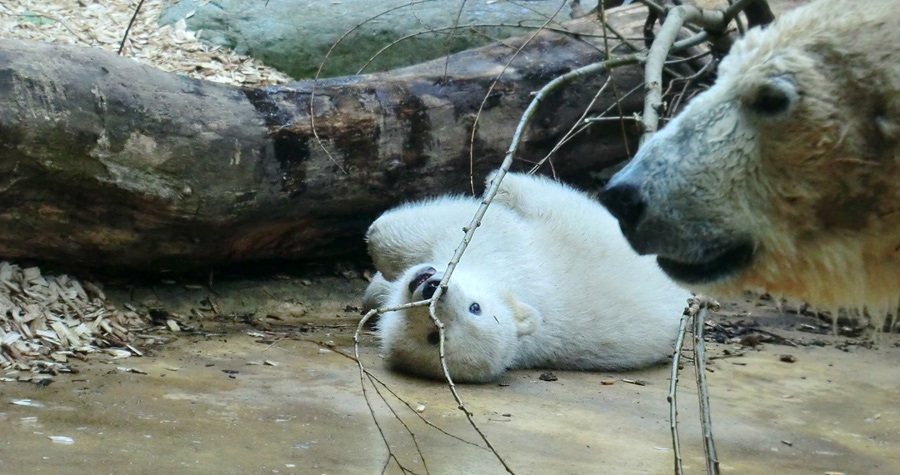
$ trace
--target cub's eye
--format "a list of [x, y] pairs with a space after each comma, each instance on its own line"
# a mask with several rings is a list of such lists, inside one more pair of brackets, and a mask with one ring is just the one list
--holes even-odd
[[469, 306], [469, 312], [475, 315], [480, 315], [481, 313], [481, 308], [480, 306], [476, 301]]

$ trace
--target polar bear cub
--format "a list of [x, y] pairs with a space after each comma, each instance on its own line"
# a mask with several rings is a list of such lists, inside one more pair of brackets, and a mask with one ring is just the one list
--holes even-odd
[[[623, 370], [654, 364], [670, 356], [681, 313], [690, 294], [673, 283], [658, 268], [652, 256], [639, 257], [622, 237], [616, 220], [601, 206], [579, 191], [545, 178], [510, 173], [504, 178], [499, 191], [450, 280], [447, 289], [436, 306], [437, 317], [445, 324], [445, 355], [451, 376], [459, 382], [485, 382], [495, 380], [508, 368], [547, 368], [593, 370]], [[400, 206], [385, 213], [372, 224], [366, 235], [370, 254], [378, 272], [366, 292], [366, 306], [392, 306], [431, 298], [480, 201], [469, 197], [446, 196]], [[432, 378], [443, 378], [438, 352], [439, 335], [424, 306], [385, 313], [377, 325], [384, 354], [390, 368]]]

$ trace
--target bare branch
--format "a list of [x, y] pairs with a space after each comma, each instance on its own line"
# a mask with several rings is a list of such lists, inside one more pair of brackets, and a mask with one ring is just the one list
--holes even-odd
[[674, 471], [676, 475], [683, 475], [683, 468], [677, 424], [677, 409], [676, 392], [678, 380], [679, 368], [681, 354], [687, 330], [687, 320], [693, 317], [695, 306], [689, 306], [682, 316], [679, 328], [678, 336], [673, 355], [669, 392], [667, 399], [670, 406], [670, 428], [673, 442], [674, 458]]
[[689, 6], [679, 6], [670, 10], [662, 27], [657, 34], [654, 40], [645, 64], [645, 82], [646, 86], [643, 119], [644, 132], [639, 143], [640, 147], [658, 128], [659, 115], [663, 106], [662, 95], [662, 72], [668, 55], [673, 48], [679, 31], [688, 21], [702, 25], [708, 31], [719, 31], [723, 25], [727, 24], [724, 19], [727, 12], [708, 10], [703, 10]]
[[714, 444], [707, 383], [706, 379], [705, 354], [705, 347], [703, 336], [705, 321], [708, 315], [708, 302], [703, 301], [702, 297], [697, 297], [699, 309], [693, 318], [694, 358], [694, 365], [698, 388], [701, 424], [704, 442], [704, 451], [706, 455], [708, 475], [719, 475], [719, 464]]

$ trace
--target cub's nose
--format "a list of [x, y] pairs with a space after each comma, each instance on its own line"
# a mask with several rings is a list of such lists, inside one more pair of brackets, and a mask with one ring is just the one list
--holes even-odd
[[408, 288], [411, 293], [413, 292], [424, 282], [433, 276], [434, 276], [437, 271], [434, 267], [427, 267], [418, 272], [410, 281], [408, 285]]
[[436, 277], [429, 280], [425, 282], [422, 292], [423, 299], [429, 299], [433, 296], [440, 284], [441, 279], [442, 275], [440, 277]]
[[623, 230], [633, 230], [639, 222], [643, 215], [646, 206], [640, 195], [640, 191], [637, 186], [627, 183], [617, 183], [612, 186], [608, 186], [599, 194], [598, 198], [614, 217], [618, 219]]

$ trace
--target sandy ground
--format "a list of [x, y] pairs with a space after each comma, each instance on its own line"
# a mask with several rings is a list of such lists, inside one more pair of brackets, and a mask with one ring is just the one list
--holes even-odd
[[[110, 298], [187, 314], [213, 300], [222, 315], [190, 320], [192, 331], [159, 331], [159, 344], [143, 344], [144, 357], [113, 360], [100, 356], [76, 365], [78, 374], [58, 376], [49, 386], [11, 382], [0, 385], [0, 466], [3, 473], [241, 473], [378, 474], [389, 455], [364, 399], [356, 364], [333, 350], [352, 352], [352, 334], [359, 317], [356, 308], [366, 281], [352, 277], [291, 278], [217, 283], [213, 292], [174, 285], [109, 289]], [[731, 323], [760, 321], [764, 330], [801, 343], [798, 347], [768, 343], [741, 350], [738, 344], [710, 344], [711, 364], [709, 376], [716, 442], [724, 474], [797, 474], [900, 474], [900, 351], [898, 335], [884, 335], [870, 349], [849, 338], [797, 332], [802, 324], [818, 326], [818, 321], [788, 313], [774, 318], [774, 308], [746, 304], [727, 308], [715, 319]], [[510, 371], [499, 383], [460, 386], [460, 393], [476, 421], [516, 473], [552, 474], [671, 473], [672, 455], [666, 398], [670, 369], [665, 366], [622, 374], [555, 371], [558, 381], [541, 381], [541, 371]], [[407, 431], [393, 417], [371, 386], [366, 388], [396, 459], [416, 473], [460, 473], [505, 473], [489, 452], [425, 426], [413, 411], [379, 388], [413, 433], [424, 457], [418, 454]], [[395, 375], [384, 369], [371, 333], [363, 336], [362, 359], [375, 375], [428, 421], [469, 442], [479, 442], [444, 384]], [[682, 371], [678, 403], [686, 473], [704, 473], [693, 376], [690, 366]], [[792, 363], [780, 361], [788, 353], [797, 360]], [[386, 473], [401, 473], [394, 463]], [[720, 358], [727, 351], [744, 355]]]

